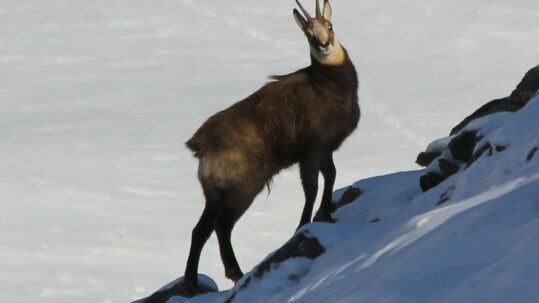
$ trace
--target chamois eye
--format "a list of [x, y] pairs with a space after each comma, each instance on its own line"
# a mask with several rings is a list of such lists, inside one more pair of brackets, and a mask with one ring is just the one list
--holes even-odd
[[329, 31], [333, 31], [333, 26], [330, 22], [328, 25], [328, 29]]

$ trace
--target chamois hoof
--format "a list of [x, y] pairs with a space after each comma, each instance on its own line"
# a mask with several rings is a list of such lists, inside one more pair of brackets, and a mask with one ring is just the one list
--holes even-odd
[[333, 223], [336, 221], [330, 216], [332, 215], [328, 212], [322, 211], [318, 211], [314, 217], [313, 220], [315, 222], [324, 222]]
[[244, 275], [240, 269], [235, 269], [231, 270], [227, 270], [225, 273], [225, 276], [229, 279], [233, 281], [234, 281], [234, 283], [238, 282], [243, 276]]

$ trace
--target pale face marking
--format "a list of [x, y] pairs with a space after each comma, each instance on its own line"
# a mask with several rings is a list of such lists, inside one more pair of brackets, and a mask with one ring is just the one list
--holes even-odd
[[331, 20], [332, 15], [330, 6], [328, 1], [324, 1], [324, 6], [323, 13], [319, 13], [319, 9], [317, 5], [317, 16], [313, 19], [298, 1], [298, 3], [306, 18], [300, 15], [298, 11], [294, 9], [294, 16], [297, 23], [307, 37], [310, 47], [310, 51], [313, 57], [320, 63], [326, 65], [341, 65], [345, 60], [345, 56], [344, 51], [338, 40], [335, 38], [332, 27]]

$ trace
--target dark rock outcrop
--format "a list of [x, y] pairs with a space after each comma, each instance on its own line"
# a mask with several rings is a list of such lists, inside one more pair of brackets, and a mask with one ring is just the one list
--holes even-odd
[[[471, 122], [477, 119], [494, 113], [503, 112], [516, 112], [526, 105], [539, 91], [539, 65], [526, 72], [524, 77], [509, 97], [494, 100], [489, 102], [481, 107], [453, 128], [450, 135], [455, 136], [449, 142], [445, 148], [449, 153], [444, 152], [444, 149], [434, 151], [430, 150], [420, 153], [417, 158], [416, 163], [424, 167], [429, 166], [437, 159], [437, 169], [427, 169], [426, 173], [420, 177], [420, 185], [422, 190], [426, 191], [438, 185], [452, 175], [459, 171], [460, 167], [466, 168], [470, 166], [483, 155], [491, 155], [495, 152], [503, 152], [506, 146], [491, 146], [487, 143], [479, 148], [476, 145], [481, 141], [481, 136], [478, 135], [478, 131], [463, 131], [466, 126]], [[444, 203], [448, 199], [447, 195], [440, 198], [439, 204]], [[531, 159], [535, 153], [533, 150], [528, 158]]]
[[273, 268], [278, 267], [279, 264], [289, 259], [303, 257], [310, 259], [315, 259], [326, 251], [317, 238], [307, 236], [303, 231], [302, 233], [297, 234], [293, 237], [273, 254], [258, 265], [253, 273], [254, 277], [259, 278], [269, 271]]
[[480, 139], [476, 132], [465, 131], [460, 133], [454, 138], [450, 141], [447, 147], [450, 151], [454, 159], [460, 162], [467, 163], [472, 159], [474, 146]]
[[526, 160], [527, 160], [527, 162], [531, 161], [533, 158], [535, 154], [538, 150], [538, 148], [536, 147], [532, 149], [529, 153]]
[[358, 188], [352, 187], [354, 186], [349, 186], [338, 201], [334, 202], [334, 210], [338, 209], [341, 207], [353, 202], [354, 201], [362, 194], [362, 191]]
[[494, 100], [489, 102], [481, 107], [469, 116], [464, 119], [463, 121], [453, 128], [450, 134], [453, 135], [459, 132], [472, 121], [478, 118], [491, 114], [504, 111], [511, 112], [516, 112], [526, 105], [529, 100], [534, 97], [539, 89], [539, 65], [527, 71], [524, 77], [509, 97]]
[[419, 181], [422, 191], [426, 191], [436, 186], [445, 180], [445, 179], [450, 176], [444, 176], [439, 173], [435, 172], [427, 172], [427, 173], [422, 176], [421, 176]]
[[[184, 279], [183, 277], [177, 279], [154, 293], [150, 296], [146, 298], [135, 301], [132, 303], [167, 303], [170, 299], [175, 297], [188, 298], [193, 297], [185, 290], [183, 286]], [[203, 293], [206, 293], [218, 291], [217, 285], [215, 283], [212, 279], [204, 275], [199, 274], [199, 284]]]
[[426, 152], [422, 152], [417, 156], [416, 163], [417, 164], [423, 167], [427, 167], [429, 165], [436, 159], [441, 156], [441, 151], [424, 151]]
[[450, 186], [445, 192], [441, 194], [439, 200], [436, 205], [437, 206], [439, 206], [449, 201], [452, 195], [455, 190], [455, 186]]
[[[280, 264], [287, 260], [295, 258], [302, 258], [314, 259], [325, 253], [325, 248], [320, 243], [317, 238], [308, 236], [308, 230], [295, 235], [287, 242], [270, 256], [263, 261], [251, 272], [247, 278], [241, 280], [239, 286], [236, 287], [225, 302], [228, 303], [234, 302], [237, 293], [248, 287], [255, 279], [262, 279], [264, 275], [274, 269], [278, 268]], [[304, 272], [299, 275], [292, 275], [287, 278], [293, 281], [299, 281], [302, 275], [308, 274]]]

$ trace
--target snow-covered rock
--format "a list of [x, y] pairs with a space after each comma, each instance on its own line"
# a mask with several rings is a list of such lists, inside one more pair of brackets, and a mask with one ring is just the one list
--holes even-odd
[[[184, 280], [183, 276], [169, 283], [158, 290], [150, 296], [146, 298], [138, 300], [132, 303], [178, 303], [185, 302], [190, 295], [188, 293], [183, 286]], [[218, 291], [218, 287], [216, 283], [209, 277], [200, 273], [198, 277], [201, 290], [206, 293], [214, 293]]]
[[435, 141], [428, 146], [426, 151], [419, 154], [415, 162], [422, 166], [429, 166], [420, 180], [421, 188], [425, 191], [437, 185], [458, 171], [460, 166], [469, 166], [485, 152], [492, 153], [492, 149], [500, 151], [507, 147], [501, 143], [495, 146], [485, 142], [481, 139], [504, 123], [512, 115], [510, 114], [519, 110], [527, 104], [537, 93], [539, 89], [539, 65], [528, 71], [509, 97], [494, 100], [489, 102], [473, 113], [452, 129], [450, 136]]
[[511, 94], [510, 96], [503, 98], [491, 101], [484, 105], [473, 113], [452, 129], [451, 134], [455, 134], [459, 132], [472, 121], [478, 118], [498, 112], [515, 112], [521, 109], [531, 99], [536, 95], [539, 89], [539, 65], [527, 71], [524, 77]]
[[[496, 111], [470, 119], [457, 133], [433, 142], [427, 150], [439, 153], [436, 161], [423, 170], [403, 172], [361, 180], [334, 193], [335, 211], [333, 215], [336, 224], [313, 223], [304, 227], [287, 243], [250, 272], [230, 290], [200, 296], [182, 301], [203, 303], [214, 302], [408, 302], [537, 302], [539, 290], [536, 286], [539, 281], [539, 164], [539, 97], [533, 92], [518, 111]], [[427, 190], [421, 190], [420, 181], [427, 173], [444, 171], [443, 165], [452, 165], [453, 171]], [[305, 240], [315, 241], [317, 245], [306, 245]], [[537, 79], [530, 84], [539, 85]]]

